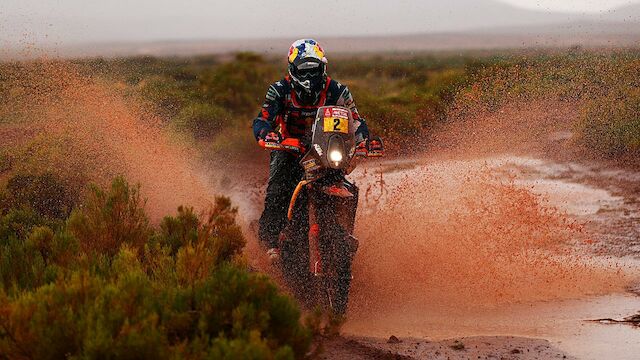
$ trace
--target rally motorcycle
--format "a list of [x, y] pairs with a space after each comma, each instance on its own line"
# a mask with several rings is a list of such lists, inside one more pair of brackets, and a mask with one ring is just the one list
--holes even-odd
[[[351, 265], [358, 247], [358, 241], [353, 235], [358, 199], [358, 188], [344, 177], [354, 170], [359, 158], [384, 156], [384, 149], [380, 137], [365, 141], [356, 137], [356, 124], [349, 109], [338, 106], [326, 106], [318, 109], [314, 122], [304, 139], [289, 138], [279, 142], [260, 142], [265, 149], [276, 151], [287, 151], [298, 155], [305, 175], [295, 189], [291, 198], [288, 213], [289, 223], [281, 235], [281, 267], [288, 284], [300, 300], [308, 306], [320, 305], [342, 315], [346, 312], [349, 290], [352, 278]], [[297, 221], [308, 221], [309, 234], [294, 234], [294, 229], [307, 228], [293, 225]]]

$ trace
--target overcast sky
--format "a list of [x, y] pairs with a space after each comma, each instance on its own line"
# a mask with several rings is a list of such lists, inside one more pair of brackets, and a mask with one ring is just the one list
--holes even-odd
[[502, 0], [505, 2], [515, 5], [531, 9], [565, 11], [576, 11], [595, 12], [606, 11], [622, 5], [632, 3], [632, 1], [626, 0]]
[[[488, 27], [497, 22], [491, 19], [492, 14], [501, 14], [506, 3], [519, 7], [547, 12], [551, 18], [556, 11], [566, 12], [604, 14], [619, 6], [634, 2], [626, 0], [501, 0], [497, 6], [493, 0], [325, 0], [312, 3], [304, 0], [0, 0], [0, 41], [5, 44], [30, 42], [64, 44], [83, 42], [109, 42], [163, 40], [320, 36], [376, 35], [466, 30], [479, 27]], [[499, 19], [501, 25], [513, 25], [518, 19]], [[486, 12], [486, 23], [477, 19]], [[470, 17], [475, 17], [474, 21], [465, 21]]]

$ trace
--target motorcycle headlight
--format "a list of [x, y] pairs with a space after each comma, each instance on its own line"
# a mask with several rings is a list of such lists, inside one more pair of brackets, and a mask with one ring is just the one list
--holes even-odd
[[329, 167], [335, 169], [340, 169], [346, 166], [349, 162], [347, 156], [347, 151], [344, 140], [341, 136], [337, 135], [333, 135], [328, 142], [326, 157]]
[[338, 163], [342, 161], [343, 159], [343, 154], [341, 150], [335, 149], [336, 150], [332, 150], [329, 154], [329, 160], [335, 163]]

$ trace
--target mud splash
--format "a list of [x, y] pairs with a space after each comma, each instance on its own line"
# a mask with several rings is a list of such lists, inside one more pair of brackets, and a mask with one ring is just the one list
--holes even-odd
[[[92, 77], [89, 69], [82, 69], [68, 61], [44, 61], [17, 63], [7, 67], [3, 74], [6, 97], [3, 103], [2, 113], [12, 115], [15, 123], [10, 125], [16, 131], [2, 134], [10, 147], [26, 143], [30, 148], [31, 161], [44, 167], [53, 166], [59, 171], [86, 170], [86, 177], [93, 182], [105, 185], [117, 174], [124, 174], [131, 183], [140, 183], [143, 196], [147, 198], [147, 212], [156, 223], [162, 216], [173, 213], [179, 205], [187, 204], [201, 210], [209, 205], [213, 190], [203, 169], [198, 169], [197, 155], [170, 139], [164, 129], [162, 120], [131, 99], [126, 97], [115, 87]], [[53, 164], [49, 163], [50, 143], [62, 141], [64, 149]], [[23, 136], [11, 136], [17, 133]]]
[[[421, 165], [386, 165], [384, 180], [389, 193], [379, 192], [379, 183], [369, 182], [373, 189], [369, 203], [364, 202], [359, 221], [361, 248], [355, 263], [353, 288], [347, 332], [372, 335], [382, 329], [402, 329], [406, 332], [424, 331], [434, 319], [449, 317], [452, 322], [458, 313], [468, 317], [508, 306], [621, 292], [630, 279], [621, 266], [601, 261], [581, 251], [590, 244], [590, 239], [582, 224], [527, 183], [498, 169], [493, 159], [431, 162]], [[366, 181], [371, 175], [360, 174], [360, 179]], [[582, 250], [576, 250], [575, 243], [582, 244]]]

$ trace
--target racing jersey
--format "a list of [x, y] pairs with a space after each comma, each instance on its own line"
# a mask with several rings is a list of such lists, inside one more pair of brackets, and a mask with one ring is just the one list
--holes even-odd
[[343, 106], [350, 110], [356, 125], [356, 141], [361, 141], [369, 137], [368, 128], [365, 121], [359, 114], [352, 96], [347, 87], [339, 82], [328, 77], [325, 86], [319, 97], [317, 104], [309, 106], [300, 104], [297, 100], [289, 76], [269, 86], [264, 103], [260, 112], [253, 122], [254, 135], [257, 140], [278, 127], [283, 138], [297, 138], [304, 140], [309, 133], [319, 107], [326, 106]]

